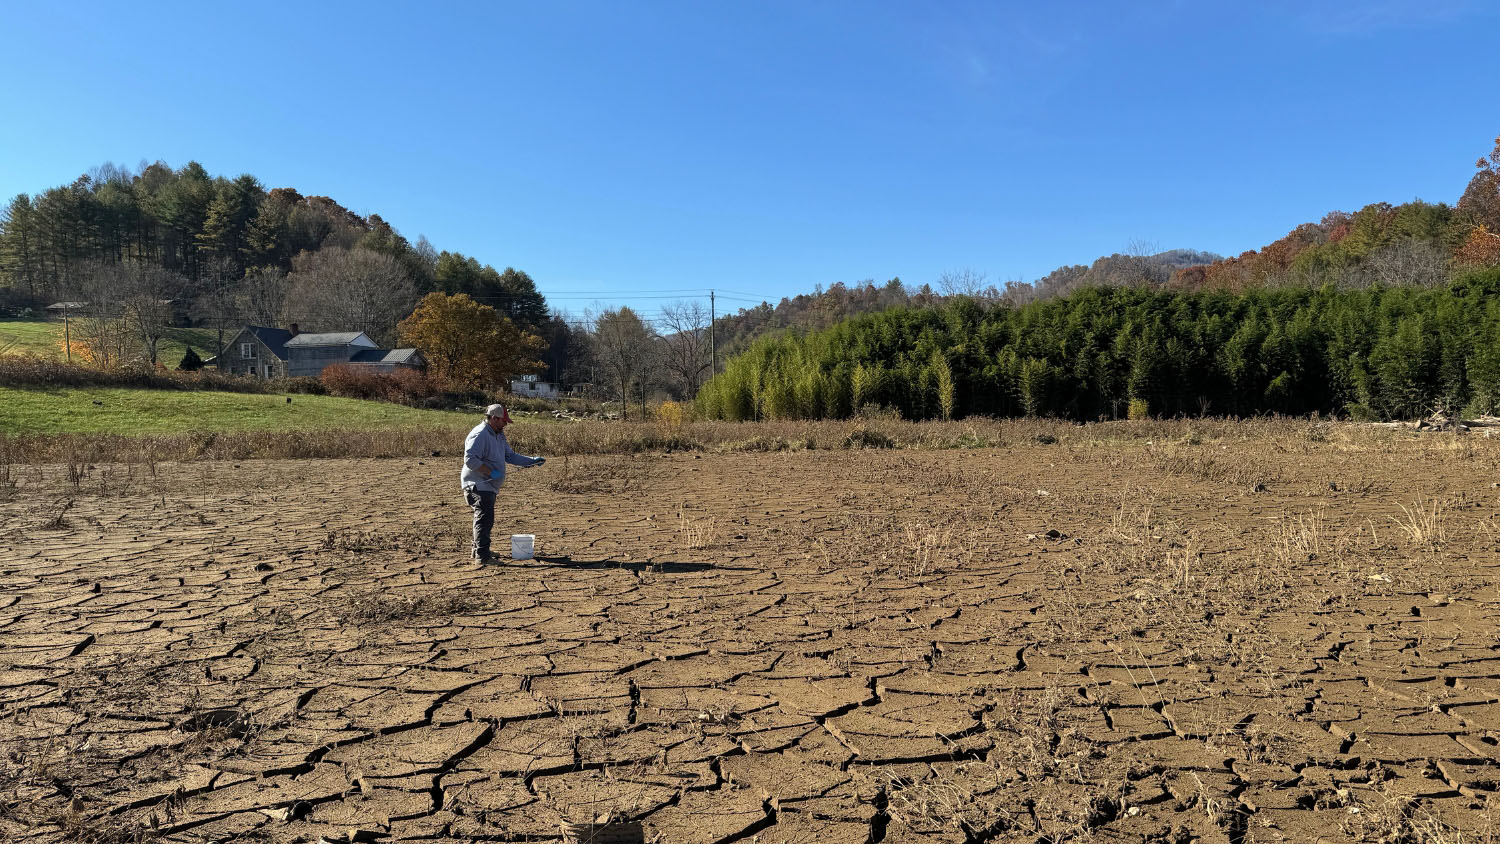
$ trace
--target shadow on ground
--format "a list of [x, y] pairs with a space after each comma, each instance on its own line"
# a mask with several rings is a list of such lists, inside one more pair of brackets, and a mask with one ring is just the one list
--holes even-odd
[[751, 567], [718, 565], [701, 562], [678, 562], [672, 561], [652, 562], [603, 560], [578, 560], [568, 555], [539, 555], [534, 558], [537, 563], [558, 567], [583, 570], [616, 569], [635, 573], [646, 571], [661, 573], [688, 573], [712, 570], [733, 571], [753, 571]]

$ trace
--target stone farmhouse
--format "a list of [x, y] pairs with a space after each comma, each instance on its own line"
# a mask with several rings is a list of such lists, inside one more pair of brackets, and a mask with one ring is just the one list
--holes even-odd
[[246, 325], [225, 346], [222, 356], [211, 361], [223, 372], [266, 378], [309, 376], [317, 378], [329, 365], [340, 364], [355, 366], [379, 372], [392, 372], [399, 368], [423, 369], [427, 363], [417, 349], [381, 349], [362, 332], [302, 333], [294, 323], [289, 329]]

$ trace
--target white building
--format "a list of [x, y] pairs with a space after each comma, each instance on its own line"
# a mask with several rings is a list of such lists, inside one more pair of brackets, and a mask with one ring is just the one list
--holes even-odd
[[510, 381], [510, 392], [515, 396], [530, 398], [557, 399], [562, 395], [558, 383], [541, 381], [534, 374]]

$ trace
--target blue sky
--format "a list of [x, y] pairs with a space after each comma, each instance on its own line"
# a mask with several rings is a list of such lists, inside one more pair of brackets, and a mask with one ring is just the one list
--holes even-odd
[[1414, 199], [1454, 202], [1500, 130], [1492, 55], [1500, 5], [1479, 0], [1267, 0], [1263, 2], [787, 2], [300, 3], [7, 4], [0, 12], [0, 198], [66, 183], [96, 164], [199, 160], [213, 174], [253, 173], [269, 186], [331, 196], [359, 213], [379, 213], [409, 237], [529, 272], [557, 308], [633, 302], [649, 313], [678, 291], [729, 290], [728, 307], [866, 279], [932, 283], [942, 272], [968, 268], [997, 281], [1037, 278], [1061, 264], [1086, 263], [1138, 241], [1231, 254], [1258, 247], [1331, 210]]

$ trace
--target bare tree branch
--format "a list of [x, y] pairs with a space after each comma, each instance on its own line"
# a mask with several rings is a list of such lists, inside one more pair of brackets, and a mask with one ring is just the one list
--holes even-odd
[[305, 253], [294, 261], [294, 271], [288, 278], [290, 288], [289, 299], [294, 305], [290, 316], [318, 331], [362, 331], [380, 344], [394, 341], [396, 322], [410, 312], [416, 301], [416, 289], [405, 268], [389, 255], [362, 248], [325, 247], [316, 253]]
[[710, 367], [708, 343], [709, 311], [699, 300], [682, 301], [663, 307], [661, 317], [664, 330], [662, 338], [662, 364], [671, 379], [671, 387], [676, 397], [690, 399], [695, 396]]

